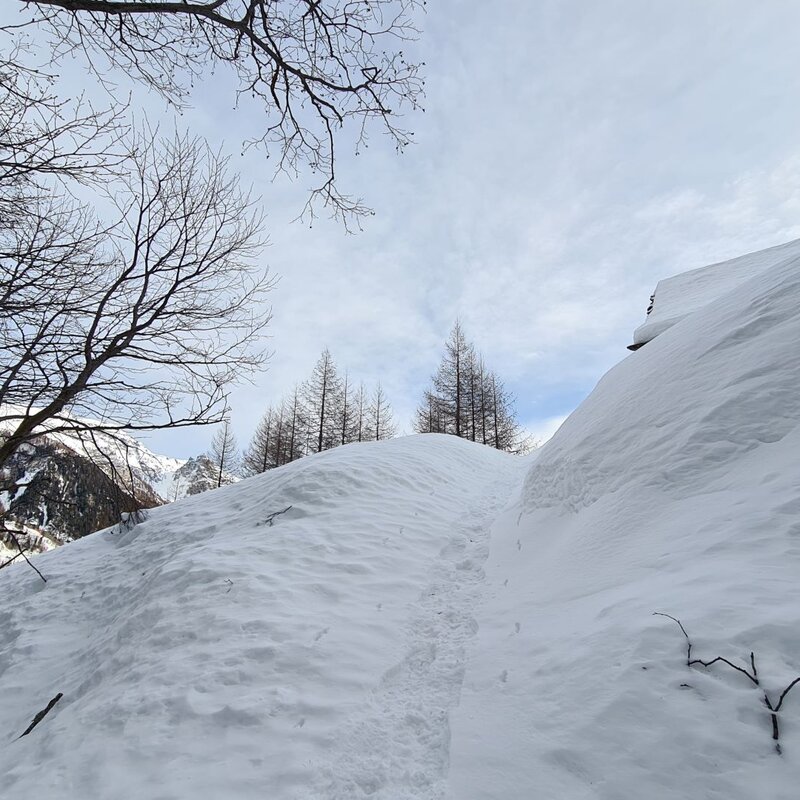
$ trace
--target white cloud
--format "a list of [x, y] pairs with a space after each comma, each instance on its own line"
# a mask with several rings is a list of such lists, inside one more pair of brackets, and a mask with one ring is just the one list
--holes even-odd
[[[521, 417], [541, 425], [570, 411], [608, 367], [625, 355], [633, 328], [641, 322], [650, 292], [661, 277], [800, 235], [800, 144], [800, 52], [795, 43], [800, 4], [784, 0], [760, 6], [742, 0], [701, 4], [688, 0], [656, 5], [637, 0], [533, 2], [513, 0], [503, 5], [446, 0], [429, 6], [417, 50], [428, 65], [426, 112], [409, 121], [419, 143], [399, 158], [377, 134], [358, 159], [342, 149], [338, 169], [347, 187], [364, 194], [377, 211], [361, 235], [349, 236], [324, 219], [312, 229], [290, 222], [305, 202], [307, 182], [272, 181], [271, 164], [257, 150], [239, 158], [239, 145], [262, 119], [255, 107], [245, 104], [233, 114], [228, 79], [211, 75], [181, 121], [216, 142], [225, 141], [265, 202], [271, 241], [264, 258], [283, 279], [273, 294], [272, 364], [264, 375], [233, 393], [234, 423], [241, 440], [247, 437], [262, 409], [307, 375], [324, 346], [357, 378], [383, 381], [406, 430], [421, 390], [434, 369], [455, 316], [516, 394]], [[187, 432], [154, 443], [162, 449], [185, 456], [203, 447], [211, 432]]]

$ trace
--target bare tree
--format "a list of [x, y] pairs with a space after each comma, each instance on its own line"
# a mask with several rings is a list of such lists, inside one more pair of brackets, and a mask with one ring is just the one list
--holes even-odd
[[[197, 140], [183, 136], [165, 142], [148, 130], [135, 137], [124, 123], [125, 103], [98, 110], [82, 99], [60, 100], [52, 73], [24, 65], [26, 53], [18, 43], [0, 58], [0, 430], [0, 490], [15, 494], [20, 489], [69, 506], [71, 501], [46, 487], [20, 486], [7, 465], [24, 444], [41, 448], [42, 434], [72, 433], [88, 458], [115, 483], [121, 504], [138, 509], [142, 491], [127, 462], [127, 444], [119, 431], [216, 422], [224, 412], [230, 382], [248, 375], [265, 360], [259, 338], [271, 314], [263, 301], [272, 281], [258, 263], [261, 218], [247, 193], [239, 189], [224, 160]], [[15, 535], [7, 509], [0, 509], [0, 534]]]
[[353, 399], [352, 387], [349, 378], [349, 374], [346, 370], [339, 401], [338, 408], [338, 427], [340, 435], [339, 444], [344, 445], [354, 440], [353, 430], [354, 426]]
[[468, 390], [469, 382], [469, 365], [475, 362], [474, 346], [466, 340], [460, 321], [456, 320], [445, 346], [445, 353], [432, 381], [432, 389], [426, 393], [424, 400], [417, 412], [415, 423], [418, 432], [432, 432], [451, 433], [457, 436], [470, 438], [469, 430], [471, 418], [470, 397]]
[[216, 431], [212, 439], [211, 448], [208, 458], [214, 463], [217, 474], [216, 483], [217, 487], [230, 482], [230, 476], [237, 471], [239, 464], [238, 446], [234, 435], [231, 429], [229, 420], [225, 419], [222, 427]]
[[305, 405], [308, 411], [309, 425], [313, 432], [317, 452], [334, 447], [337, 443], [336, 409], [341, 389], [340, 381], [332, 355], [326, 347], [321, 355], [309, 379], [304, 386]]
[[290, 399], [286, 402], [287, 416], [289, 420], [288, 462], [298, 459], [305, 455], [304, 442], [304, 433], [308, 426], [307, 410], [303, 404], [299, 387], [295, 385]]
[[274, 422], [274, 410], [270, 407], [264, 414], [258, 424], [251, 439], [250, 443], [245, 452], [242, 461], [245, 475], [253, 475], [262, 473], [274, 466], [271, 447], [271, 435]]
[[4, 230], [35, 213], [37, 205], [53, 192], [54, 185], [63, 188], [68, 184], [90, 185], [116, 176], [129, 155], [126, 139], [128, 128], [124, 122], [126, 104], [114, 102], [105, 110], [97, 110], [81, 97], [71, 100], [60, 99], [54, 90], [55, 76], [49, 72], [24, 66], [23, 62], [28, 52], [20, 43], [12, 43], [8, 55], [0, 55], [0, 224]]
[[367, 424], [368, 402], [366, 390], [362, 381], [356, 392], [353, 403], [355, 417], [353, 427], [353, 441], [361, 442], [368, 438], [367, 429]]
[[419, 34], [413, 18], [425, 3], [415, 0], [20, 0], [28, 13], [25, 20], [46, 26], [57, 54], [79, 53], [102, 80], [109, 64], [138, 79], [174, 103], [184, 104], [193, 81], [202, 79], [218, 64], [228, 65], [239, 79], [239, 94], [257, 99], [266, 109], [266, 128], [253, 141], [277, 152], [277, 170], [295, 175], [305, 167], [322, 177], [305, 209], [313, 217], [315, 199], [344, 220], [369, 212], [360, 200], [339, 192], [335, 167], [335, 142], [343, 128], [353, 122], [356, 151], [366, 145], [372, 121], [378, 124], [402, 150], [413, 135], [397, 125], [398, 111], [418, 108], [424, 90], [419, 65], [401, 49]]
[[396, 434], [396, 426], [393, 419], [393, 413], [380, 381], [374, 390], [368, 411], [368, 418], [369, 440], [381, 441], [393, 438]]
[[432, 380], [432, 386], [425, 393], [415, 415], [414, 428], [418, 433], [446, 433], [480, 442], [508, 452], [523, 453], [535, 447], [535, 443], [519, 424], [514, 409], [514, 399], [496, 374], [486, 368], [482, 357], [466, 338], [462, 327], [457, 320], [446, 343], [443, 358]]
[[180, 136], [164, 142], [142, 141], [132, 154], [123, 183], [106, 196], [117, 218], [104, 225], [62, 198], [0, 238], [0, 341], [4, 347], [0, 368], [0, 424], [10, 433], [0, 445], [0, 466], [23, 443], [44, 432], [142, 430], [219, 422], [225, 412], [228, 386], [264, 363], [261, 334], [271, 315], [263, 300], [272, 282], [256, 262], [261, 249], [260, 216], [226, 168], [226, 161], [198, 140]]

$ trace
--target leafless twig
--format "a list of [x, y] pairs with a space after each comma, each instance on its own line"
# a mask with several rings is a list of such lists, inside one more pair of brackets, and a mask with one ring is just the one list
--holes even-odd
[[48, 704], [46, 708], [37, 713], [29, 726], [18, 738], [21, 738], [29, 734], [42, 720], [52, 709], [63, 696], [63, 694], [59, 692]]
[[266, 525], [272, 527], [276, 517], [286, 513], [293, 507], [290, 505], [284, 509], [270, 514], [265, 518], [263, 522], [256, 524], [259, 525]]
[[[668, 614], [660, 612], [653, 612], [653, 615], [666, 617], [674, 621], [680, 628], [687, 642], [687, 666], [700, 665], [704, 667], [709, 667], [716, 663], [720, 662], [747, 676], [754, 685], [760, 685], [755, 662], [754, 652], [751, 651], [749, 659], [752, 672], [736, 665], [722, 657], [717, 657], [709, 661], [691, 658], [692, 646], [689, 636], [680, 620]], [[772, 728], [772, 737], [776, 744], [776, 751], [779, 755], [782, 751], [779, 741], [779, 733], [778, 714], [784, 700], [792, 688], [800, 682], [800, 676], [792, 681], [782, 692], [777, 703], [773, 704], [767, 691], [764, 691], [763, 699], [766, 706], [770, 712]]]

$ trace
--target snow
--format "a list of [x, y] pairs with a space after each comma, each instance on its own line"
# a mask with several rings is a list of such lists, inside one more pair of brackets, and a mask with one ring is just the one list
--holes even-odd
[[[22, 563], [0, 572], [1, 773], [5, 798], [85, 798], [345, 800], [573, 800], [796, 799], [800, 773], [800, 686], [787, 696], [779, 715], [781, 754], [777, 754], [763, 690], [774, 700], [800, 671], [800, 468], [800, 255], [767, 264], [681, 319], [609, 372], [548, 443], [528, 458], [513, 457], [454, 437], [430, 435], [338, 448], [236, 484], [149, 511], [145, 521], [127, 530], [106, 530], [36, 558], [47, 585]], [[685, 640], [676, 624], [655, 611], [681, 618], [699, 659], [722, 656], [746, 668], [754, 651], [761, 687], [725, 665], [687, 667]], [[59, 691], [65, 695], [29, 736], [16, 738]]]
[[692, 638], [696, 656], [708, 660], [719, 654], [745, 667], [752, 649], [765, 688], [775, 698], [799, 672], [800, 546], [800, 359], [796, 353], [800, 334], [800, 258], [755, 277], [679, 323], [613, 369], [538, 455], [515, 502], [495, 524], [485, 587], [459, 707], [452, 717], [451, 795], [460, 800], [507, 797], [612, 798], [796, 798], [800, 771], [800, 694], [788, 696], [781, 718], [783, 757], [776, 755], [762, 693], [730, 668], [686, 668], [686, 645], [676, 624], [652, 612], [668, 613], [681, 619]]
[[651, 340], [686, 316], [714, 302], [721, 296], [756, 275], [770, 268], [800, 256], [800, 239], [676, 275], [660, 281], [655, 290], [651, 308], [644, 323], [634, 331], [634, 345], [641, 345]]
[[[525, 464], [516, 458], [450, 437], [428, 436], [340, 448], [235, 485], [150, 511], [147, 520], [129, 531], [95, 534], [36, 560], [48, 579], [46, 586], [30, 571], [8, 568], [3, 577], [5, 624], [2, 727], [12, 741], [59, 690], [65, 695], [45, 723], [2, 753], [5, 797], [90, 797], [307, 797], [311, 786], [323, 796], [347, 798], [382, 786], [397, 797], [434, 796], [446, 770], [447, 712], [456, 703], [465, 643], [473, 634], [470, 609], [477, 601], [490, 522]], [[268, 516], [292, 506], [269, 525]]]

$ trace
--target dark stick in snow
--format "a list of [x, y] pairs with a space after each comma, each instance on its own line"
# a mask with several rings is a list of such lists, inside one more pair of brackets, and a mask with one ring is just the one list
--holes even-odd
[[35, 565], [30, 561], [15, 534], [7, 528], [4, 528], [2, 532], [10, 537], [17, 547], [19, 552], [13, 557], [0, 565], [0, 569], [12, 563], [17, 557], [21, 556], [27, 563], [39, 576], [46, 584], [47, 580]]
[[274, 519], [278, 516], [286, 513], [294, 506], [290, 506], [280, 511], [274, 512], [267, 516], [265, 520], [257, 525], [264, 525], [273, 526]]
[[63, 696], [63, 694], [59, 692], [48, 704], [45, 709], [37, 713], [29, 726], [18, 738], [21, 738], [29, 734], [42, 720]]
[[[698, 664], [708, 668], [715, 663], [721, 662], [744, 674], [756, 685], [760, 686], [755, 661], [754, 652], [750, 652], [750, 662], [752, 674], [745, 669], [736, 665], [722, 657], [717, 657], [708, 662], [698, 659], [691, 659], [692, 645], [688, 635], [680, 620], [668, 614], [653, 611], [653, 615], [664, 616], [676, 622], [680, 628], [687, 642], [687, 666]], [[772, 737], [775, 742], [776, 752], [781, 755], [782, 751], [779, 741], [779, 727], [777, 715], [784, 700], [792, 688], [800, 682], [800, 676], [792, 681], [782, 692], [777, 703], [773, 706], [768, 693], [764, 691], [764, 703], [770, 712], [772, 727]]]

